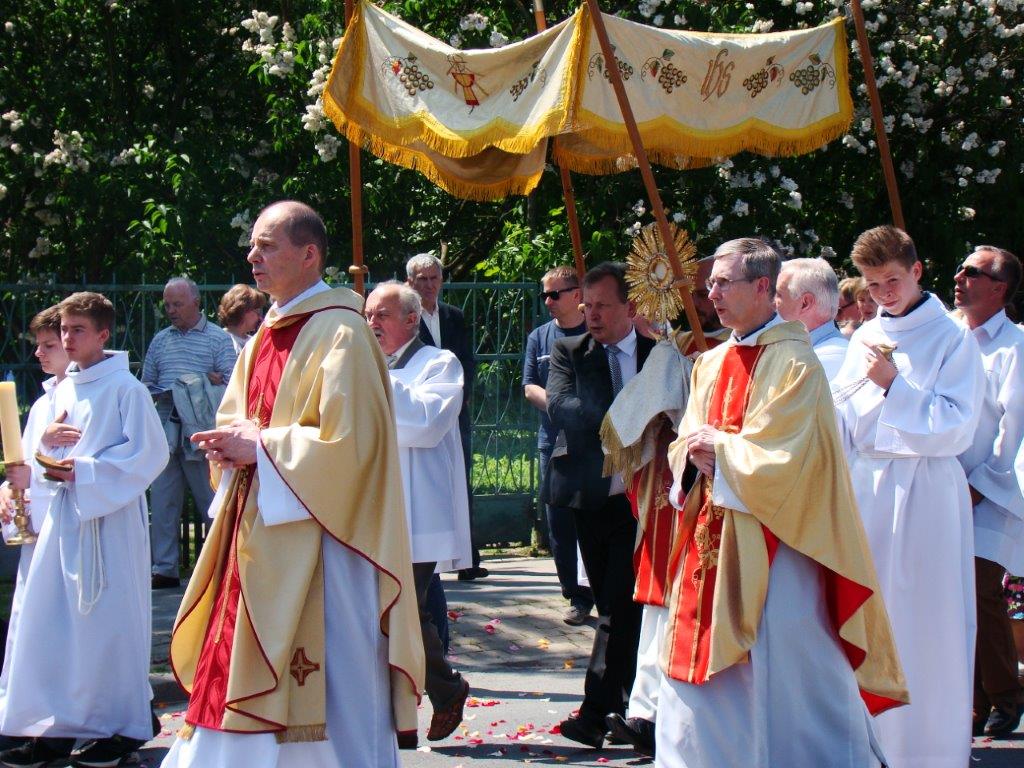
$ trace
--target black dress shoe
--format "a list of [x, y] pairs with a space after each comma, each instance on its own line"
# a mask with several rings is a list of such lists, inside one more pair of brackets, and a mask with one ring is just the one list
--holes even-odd
[[70, 756], [74, 746], [74, 739], [32, 738], [17, 746], [3, 751], [0, 755], [0, 764], [9, 768], [40, 768], [53, 761], [64, 760]]
[[1007, 709], [996, 707], [992, 711], [985, 725], [984, 735], [994, 737], [1000, 737], [1012, 734], [1018, 726], [1024, 713], [1024, 707], [1017, 706]]
[[416, 750], [418, 747], [418, 736], [417, 731], [397, 731], [397, 738], [398, 748], [401, 750]]
[[616, 713], [606, 716], [606, 724], [610, 733], [614, 736], [630, 744], [638, 751], [646, 755], [653, 756], [655, 752], [655, 725], [652, 721], [636, 717], [626, 718]]
[[574, 716], [562, 721], [559, 725], [559, 729], [562, 736], [570, 740], [586, 745], [595, 749], [599, 749], [603, 746], [605, 734], [605, 728], [597, 722], [578, 716]]
[[153, 574], [151, 578], [151, 588], [156, 589], [175, 588], [180, 587], [181, 582], [179, 578], [166, 576], [159, 574]]
[[463, 569], [458, 572], [458, 580], [463, 581], [470, 581], [480, 578], [484, 578], [489, 575], [489, 571], [485, 568], [478, 566], [466, 569]]

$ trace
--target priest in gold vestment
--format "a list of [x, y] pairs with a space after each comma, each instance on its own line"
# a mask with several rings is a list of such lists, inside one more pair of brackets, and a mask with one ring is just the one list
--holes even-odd
[[[862, 768], [882, 762], [869, 715], [906, 702], [905, 685], [837, 433], [835, 412], [824, 372], [801, 325], [782, 321], [774, 312], [773, 295], [781, 258], [765, 240], [746, 238], [725, 243], [717, 250], [707, 289], [724, 326], [734, 330], [729, 341], [701, 355], [694, 364], [688, 405], [668, 457], [675, 481], [670, 496], [681, 509], [677, 525], [657, 722], [657, 767], [666, 768], [741, 765], [750, 768], [786, 766]], [[683, 487], [688, 464], [700, 471], [690, 488]]]
[[217, 428], [193, 437], [215, 466], [218, 491], [210, 511], [215, 518], [180, 608], [171, 640], [171, 665], [178, 680], [191, 695], [185, 724], [163, 764], [165, 768], [240, 766], [247, 768], [398, 768], [398, 734], [415, 733], [417, 696], [423, 685], [423, 659], [388, 375], [378, 344], [362, 318], [362, 298], [347, 289], [330, 289], [320, 278], [327, 247], [323, 220], [308, 206], [287, 200], [267, 207], [254, 224], [249, 257], [256, 285], [275, 299], [262, 326], [240, 355], [218, 415]]

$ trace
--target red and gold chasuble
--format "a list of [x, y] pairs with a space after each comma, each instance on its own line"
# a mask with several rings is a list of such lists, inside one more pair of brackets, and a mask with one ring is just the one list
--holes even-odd
[[[713, 607], [724, 512], [712, 503], [712, 480], [701, 475], [700, 510], [688, 530], [687, 523], [680, 518], [680, 541], [674, 552], [670, 567], [673, 574], [673, 617], [676, 627], [668, 653], [667, 673], [672, 679], [699, 684], [706, 682], [708, 674]], [[709, 404], [707, 423], [719, 431], [736, 433], [740, 431], [748, 402], [753, 372], [765, 347], [758, 346], [733, 346], [726, 354]], [[778, 539], [762, 526], [770, 562], [778, 545]]]
[[[627, 487], [627, 496], [640, 525], [640, 532], [634, 554], [634, 568], [636, 575], [634, 600], [642, 604], [667, 607], [671, 586], [671, 577], [674, 570], [671, 556], [674, 546], [674, 534], [678, 529], [680, 512], [673, 507], [669, 499], [673, 478], [667, 455], [667, 446], [675, 436], [667, 421], [661, 429], [654, 459], [633, 475]], [[690, 333], [683, 355], [689, 356], [699, 351]], [[718, 346], [724, 341], [711, 335], [705, 337], [708, 349]]]
[[[255, 464], [239, 469], [240, 476], [234, 503], [225, 504], [221, 514], [230, 516], [231, 543], [218, 588], [214, 609], [207, 629], [185, 720], [190, 725], [222, 731], [225, 710], [231, 704], [226, 700], [229, 671], [235, 629], [240, 605], [241, 585], [236, 555], [237, 549], [238, 529], [255, 474]], [[262, 329], [254, 356], [247, 391], [247, 415], [262, 428], [269, 424], [282, 373], [295, 340], [311, 315], [303, 315], [293, 323]]]

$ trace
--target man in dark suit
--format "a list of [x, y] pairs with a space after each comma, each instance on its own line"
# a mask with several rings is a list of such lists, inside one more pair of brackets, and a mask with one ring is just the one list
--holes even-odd
[[575, 518], [579, 545], [600, 616], [585, 681], [585, 696], [578, 714], [559, 724], [563, 737], [598, 748], [604, 743], [606, 715], [624, 713], [635, 674], [642, 607], [633, 601], [635, 577], [632, 560], [637, 527], [621, 476], [603, 477], [603, 459], [599, 427], [617, 392], [640, 370], [655, 342], [636, 333], [633, 323], [634, 305], [628, 300], [624, 264], [606, 262], [588, 271], [582, 285], [587, 334], [557, 340], [552, 349], [546, 390], [548, 414], [558, 432], [545, 483], [545, 500], [552, 505], [570, 508]]
[[[424, 344], [449, 350], [454, 353], [462, 366], [464, 374], [464, 396], [459, 418], [460, 435], [463, 447], [467, 485], [469, 492], [471, 522], [472, 520], [473, 496], [470, 481], [470, 470], [472, 463], [471, 438], [471, 402], [476, 365], [471, 335], [467, 329], [464, 314], [460, 308], [438, 301], [443, 282], [441, 261], [428, 252], [411, 257], [406, 264], [407, 282], [420, 296], [423, 310], [420, 318], [419, 337]], [[481, 567], [478, 549], [474, 541], [472, 562], [474, 567], [459, 571], [459, 580], [470, 580], [487, 576], [487, 569]]]

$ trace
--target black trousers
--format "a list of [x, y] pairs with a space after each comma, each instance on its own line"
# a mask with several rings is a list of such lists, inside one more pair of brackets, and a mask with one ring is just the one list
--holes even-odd
[[1011, 712], [1024, 701], [1020, 682], [1018, 678], [1016, 646], [1014, 642], [1011, 623], [1007, 613], [1002, 581], [1006, 571], [1001, 565], [983, 558], [975, 557], [977, 612], [978, 619], [976, 648], [974, 704], [975, 718], [984, 722], [992, 707]]
[[584, 700], [580, 708], [580, 718], [603, 725], [605, 716], [612, 713], [624, 714], [635, 676], [642, 610], [642, 606], [633, 601], [635, 582], [633, 558], [637, 524], [625, 495], [610, 496], [601, 508], [594, 510], [574, 510], [579, 545], [596, 604], [601, 611], [585, 680]]

